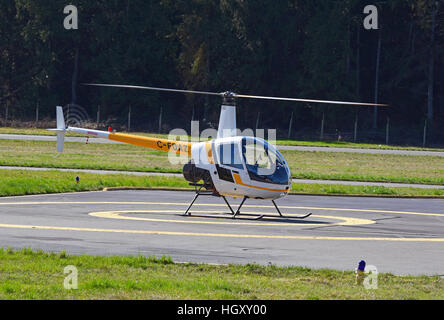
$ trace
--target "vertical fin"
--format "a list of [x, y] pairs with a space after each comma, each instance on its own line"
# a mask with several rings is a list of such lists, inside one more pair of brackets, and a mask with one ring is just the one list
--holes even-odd
[[63, 112], [63, 108], [61, 106], [57, 106], [56, 108], [57, 128], [57, 150], [60, 154], [61, 153], [63, 152], [65, 133], [66, 128], [65, 124]]
[[57, 129], [61, 130], [65, 130], [66, 129], [65, 124], [63, 112], [63, 108], [61, 106], [57, 106], [56, 108], [57, 122]]
[[64, 143], [65, 131], [57, 131], [57, 151], [60, 153], [64, 152], [63, 151]]

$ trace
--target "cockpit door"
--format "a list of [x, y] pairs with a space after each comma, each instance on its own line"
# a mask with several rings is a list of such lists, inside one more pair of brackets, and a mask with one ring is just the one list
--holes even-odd
[[216, 158], [216, 168], [220, 179], [229, 182], [234, 183], [233, 173], [240, 174], [245, 171], [244, 166], [242, 159], [240, 146], [239, 144], [240, 140], [230, 141], [220, 141], [215, 144]]

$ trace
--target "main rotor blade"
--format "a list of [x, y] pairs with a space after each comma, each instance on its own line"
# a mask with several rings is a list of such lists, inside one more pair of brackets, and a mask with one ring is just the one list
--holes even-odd
[[140, 86], [128, 85], [103, 84], [86, 83], [82, 84], [88, 86], [109, 87], [123, 88], [138, 89], [146, 90], [161, 91], [172, 92], [183, 93], [200, 94], [209, 95], [213, 95], [222, 96], [222, 93], [207, 92], [201, 91], [186, 90], [174, 89], [163, 88], [151, 87]]
[[258, 99], [275, 100], [286, 101], [307, 102], [317, 103], [334, 104], [354, 105], [361, 106], [376, 106], [385, 107], [389, 105], [385, 104], [366, 103], [352, 102], [338, 101], [320, 100], [306, 99], [290, 98], [278, 97], [258, 96], [244, 95], [238, 94], [234, 94], [235, 99], [236, 98], [245, 98]]
[[159, 91], [170, 92], [185, 93], [207, 95], [220, 96], [222, 97], [228, 94], [235, 98], [245, 98], [258, 99], [275, 100], [284, 101], [307, 102], [315, 103], [334, 104], [350, 105], [361, 106], [372, 106], [387, 107], [387, 104], [363, 103], [356, 102], [336, 101], [323, 100], [305, 99], [293, 98], [277, 97], [259, 96], [245, 95], [228, 92], [219, 93], [202, 91], [201, 91], [174, 89], [142, 86], [128, 85], [105, 84], [87, 83], [82, 84], [85, 85], [90, 86], [107, 87], [126, 88]]

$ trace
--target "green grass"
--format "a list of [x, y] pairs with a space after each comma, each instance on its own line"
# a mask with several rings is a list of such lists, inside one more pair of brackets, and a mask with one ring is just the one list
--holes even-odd
[[0, 140], [0, 165], [35, 167], [64, 168], [87, 169], [101, 169], [131, 171], [158, 172], [169, 172], [182, 173], [182, 166], [170, 164], [167, 153], [163, 152], [135, 146], [121, 144], [117, 145], [105, 144], [65, 143], [64, 153], [58, 156], [53, 142]]
[[[0, 170], [0, 196], [12, 196], [38, 194], [102, 190], [104, 188], [118, 188], [122, 187], [145, 188], [192, 189], [184, 179], [180, 177], [146, 176], [140, 176], [117, 174], [97, 174], [53, 171]], [[355, 195], [378, 196], [425, 197], [444, 197], [444, 189], [399, 188], [373, 187], [363, 186], [326, 185], [318, 184], [293, 184], [291, 193], [304, 194], [335, 195]], [[76, 176], [80, 176], [80, 183], [77, 184], [75, 180]]]
[[[9, 248], [0, 248], [0, 299], [185, 299], [365, 299], [444, 299], [444, 280], [438, 276], [397, 276], [390, 274], [378, 274], [378, 289], [368, 290], [356, 284], [354, 272], [323, 269], [318, 270], [299, 267], [278, 267], [273, 265], [263, 266], [249, 264], [241, 265], [176, 264], [169, 257], [119, 256], [102, 257], [96, 256], [71, 256], [62, 251], [58, 253], [49, 253], [27, 249], [16, 251]], [[65, 275], [63, 269], [67, 266], [75, 266], [78, 271], [78, 289], [67, 290], [63, 287]]]
[[[0, 170], [0, 196], [10, 196], [67, 192], [90, 191], [102, 190], [107, 187], [133, 187], [156, 188], [190, 188], [188, 184], [183, 178], [175, 177], [139, 176], [116, 174], [111, 174], [107, 175], [97, 174], [67, 172], [51, 171], [40, 171], [8, 170]], [[80, 182], [76, 183], [75, 176], [79, 176]]]
[[[294, 178], [315, 179], [367, 181], [410, 183], [437, 184], [444, 185], [444, 158], [436, 156], [417, 156], [328, 152], [286, 151], [281, 151], [289, 164]], [[167, 172], [182, 173], [182, 165], [169, 163], [167, 153], [129, 145], [66, 143], [64, 153], [56, 157], [55, 142], [0, 140], [0, 165], [13, 166], [88, 169], [98, 169], [152, 172]]]
[[294, 178], [337, 180], [410, 183], [435, 184], [444, 185], [444, 158], [435, 156], [414, 156], [383, 154], [366, 154], [331, 152], [312, 152], [290, 151], [282, 151], [289, 164]]
[[[444, 151], [444, 148], [425, 148], [417, 146], [406, 146], [390, 145], [380, 144], [360, 143], [356, 143], [344, 141], [308, 141], [288, 139], [279, 139], [275, 142], [279, 145], [305, 146], [324, 147], [358, 148], [367, 149], [379, 149], [402, 150], [434, 151]], [[36, 135], [55, 135], [55, 133], [44, 129], [34, 128], [23, 128], [1, 127], [0, 130], [0, 134], [13, 134]], [[167, 138], [169, 134], [162, 134], [139, 132], [131, 132], [131, 134], [154, 137]], [[83, 135], [68, 132], [67, 136], [83, 136]]]
[[412, 188], [408, 187], [397, 188], [378, 186], [356, 186], [332, 184], [311, 184], [293, 183], [291, 194], [303, 194], [326, 195], [336, 195], [359, 196], [377, 196], [400, 197], [444, 197], [444, 188], [440, 189], [432, 189]]
[[[7, 134], [28, 135], [38, 135], [51, 136], [55, 136], [56, 134], [55, 132], [49, 131], [45, 129], [35, 128], [25, 128], [5, 127], [0, 127], [0, 134]], [[79, 136], [81, 135], [69, 132], [65, 135], [70, 136]]]
[[399, 150], [422, 151], [444, 151], [444, 148], [436, 148], [413, 146], [407, 146], [391, 145], [381, 144], [361, 143], [357, 143], [345, 141], [310, 141], [296, 140], [282, 139], [277, 141], [277, 145], [303, 146], [320, 147], [327, 147], [348, 148], [371, 149], [394, 150]]

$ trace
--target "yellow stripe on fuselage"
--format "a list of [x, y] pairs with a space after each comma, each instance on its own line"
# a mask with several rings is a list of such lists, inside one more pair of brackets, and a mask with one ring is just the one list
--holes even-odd
[[277, 192], [289, 192], [289, 188], [285, 190], [279, 189], [273, 189], [262, 187], [250, 185], [243, 183], [243, 182], [239, 174], [233, 173], [233, 178], [234, 176], [235, 183], [240, 185], [252, 188], [263, 190]]
[[138, 136], [118, 133], [109, 133], [109, 140], [111, 140], [125, 143], [144, 147], [162, 151], [179, 153], [191, 156], [191, 142], [183, 142], [165, 139]]
[[205, 145], [205, 149], [207, 153], [208, 161], [210, 164], [214, 164], [214, 159], [213, 155], [212, 150], [211, 142], [206, 142]]

